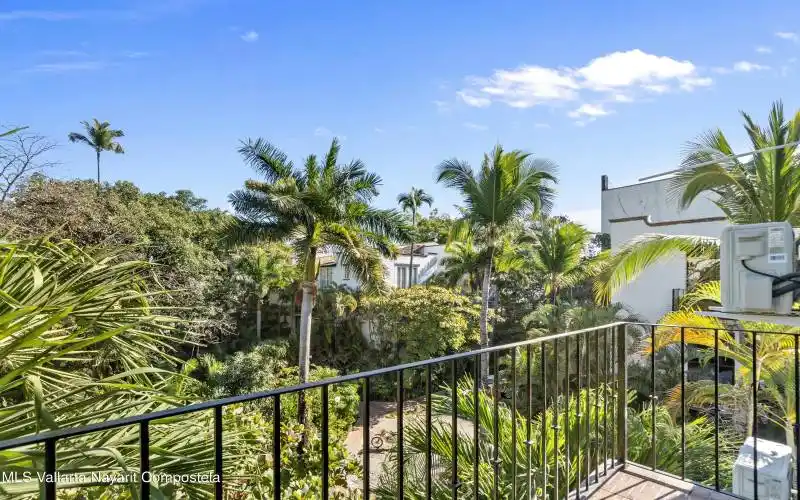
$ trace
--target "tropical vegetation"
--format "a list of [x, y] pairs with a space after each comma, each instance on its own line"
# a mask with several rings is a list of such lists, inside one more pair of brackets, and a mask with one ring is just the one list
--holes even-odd
[[[647, 464], [655, 456], [659, 469], [678, 474], [685, 466], [692, 479], [713, 485], [717, 437], [723, 485], [729, 484], [736, 442], [753, 433], [753, 422], [793, 443], [795, 381], [791, 372], [795, 330], [745, 323], [740, 326], [776, 332], [758, 337], [753, 364], [753, 337], [733, 335], [726, 324], [694, 313], [719, 301], [716, 242], [702, 238], [647, 235], [610, 256], [607, 239], [552, 211], [556, 181], [556, 163], [496, 145], [475, 169], [459, 159], [444, 160], [436, 169], [436, 180], [462, 200], [452, 216], [438, 211], [426, 189], [414, 187], [396, 198], [401, 210], [378, 208], [381, 179], [359, 160], [341, 161], [341, 144], [335, 139], [321, 156], [311, 154], [295, 165], [279, 147], [262, 138], [243, 140], [237, 151], [258, 177], [229, 195], [233, 213], [211, 207], [191, 190], [147, 194], [128, 181], [100, 184], [100, 153], [122, 153], [121, 131], [97, 119], [67, 137], [96, 151], [98, 181], [58, 180], [33, 172], [10, 187], [0, 206], [0, 440], [114, 419], [210, 399], [231, 397], [469, 350], [636, 318], [636, 313], [609, 301], [616, 289], [671, 252], [684, 251], [691, 259], [697, 282], [666, 322], [684, 325], [691, 379], [681, 395], [680, 329], [657, 328], [654, 352], [648, 330], [632, 328], [626, 349], [636, 362], [629, 367], [628, 422], [629, 460]], [[465, 359], [427, 370], [405, 369], [401, 391], [411, 401], [404, 429], [407, 460], [401, 465], [389, 452], [374, 490], [380, 498], [397, 495], [398, 467], [404, 467], [406, 497], [425, 498], [427, 434], [431, 433], [434, 497], [451, 496], [452, 411], [458, 416], [457, 476], [463, 490], [489, 497], [496, 486], [501, 498], [527, 498], [527, 488], [554, 496], [577, 484], [578, 465], [600, 463], [599, 445], [613, 437], [608, 427], [577, 433], [588, 423], [614, 417], [610, 388], [599, 382], [614, 344], [600, 333], [594, 341], [572, 346], [596, 382], [588, 390], [565, 355], [550, 343], [529, 360], [525, 351], [480, 359], [477, 409], [474, 405], [476, 359]], [[331, 385], [326, 409], [320, 389], [281, 397], [281, 428], [273, 429], [274, 400], [268, 399], [228, 406], [223, 413], [226, 490], [235, 498], [260, 498], [274, 495], [273, 472], [277, 466], [284, 499], [322, 496], [322, 427], [326, 421], [332, 498], [358, 498], [363, 459], [347, 438], [359, 426], [365, 388], [354, 382]], [[725, 134], [714, 130], [691, 144], [672, 188], [684, 206], [709, 193], [731, 221], [797, 220], [800, 183], [795, 147], [735, 160]], [[151, 466], [165, 472], [208, 471], [213, 467], [213, 415], [203, 412], [151, 424]], [[121, 427], [58, 442], [59, 469], [113, 473], [140, 468], [137, 430]], [[446, 251], [437, 257], [438, 273], [405, 289], [390, 286], [387, 266], [401, 247], [409, 248], [409, 267], [413, 269], [417, 244], [437, 241]], [[776, 102], [764, 130], [744, 113], [745, 128], [754, 147], [788, 144], [800, 138], [800, 114], [786, 118]], [[731, 382], [720, 389], [723, 431], [715, 436], [713, 394], [707, 375], [716, 329], [721, 354], [738, 368]], [[139, 498], [137, 483], [59, 485], [59, 495], [68, 498]], [[0, 471], [37, 472], [44, 467], [40, 445], [0, 453]], [[210, 484], [153, 484], [154, 494], [164, 498], [212, 498]], [[374, 377], [368, 396], [388, 407], [398, 394], [397, 378]], [[41, 494], [38, 483], [0, 484], [3, 495], [34, 499]], [[412, 401], [428, 389], [433, 391], [433, 421], [429, 427]], [[334, 264], [347, 270], [348, 281], [321, 280], [321, 269]], [[528, 397], [526, 365], [550, 374], [549, 382], [535, 377]], [[462, 425], [477, 418], [479, 443]], [[755, 377], [762, 389], [754, 401], [748, 381]], [[685, 422], [687, 449], [684, 464], [680, 435]], [[273, 463], [271, 449], [280, 441], [280, 463]], [[650, 379], [649, 356], [655, 356], [656, 380]], [[489, 378], [490, 361], [497, 361], [498, 376]], [[557, 492], [553, 478], [557, 470], [562, 480]], [[524, 443], [529, 421], [532, 446]], [[491, 445], [497, 423], [499, 447]], [[553, 387], [571, 389], [555, 397]], [[657, 449], [651, 449], [654, 421]], [[22, 127], [1, 134], [12, 138]]]

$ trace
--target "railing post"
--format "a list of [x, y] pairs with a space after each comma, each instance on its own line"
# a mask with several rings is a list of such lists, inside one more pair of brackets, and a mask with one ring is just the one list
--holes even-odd
[[616, 337], [617, 335], [616, 348], [617, 378], [616, 382], [617, 388], [617, 409], [616, 420], [617, 434], [616, 453], [620, 463], [625, 466], [627, 458], [627, 362], [626, 331], [627, 325], [623, 325], [616, 326]]

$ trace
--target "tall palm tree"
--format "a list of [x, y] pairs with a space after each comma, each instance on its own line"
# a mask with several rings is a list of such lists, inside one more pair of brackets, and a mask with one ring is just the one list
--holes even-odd
[[239, 272], [237, 276], [252, 292], [256, 300], [256, 333], [258, 342], [262, 341], [262, 312], [264, 300], [268, 298], [271, 291], [280, 288], [286, 287], [294, 281], [296, 268], [291, 259], [291, 249], [283, 245], [272, 245], [268, 249], [257, 247], [249, 247], [236, 263], [236, 267]]
[[412, 186], [409, 192], [400, 194], [397, 199], [398, 203], [404, 212], [410, 211], [412, 220], [412, 224], [413, 236], [410, 245], [409, 272], [410, 277], [409, 282], [412, 287], [415, 283], [415, 274], [413, 269], [414, 246], [416, 234], [417, 211], [425, 204], [431, 206], [433, 202], [433, 198], [422, 189], [418, 189]]
[[[395, 242], [408, 241], [409, 231], [401, 212], [374, 208], [369, 204], [377, 194], [381, 179], [376, 174], [368, 172], [360, 159], [344, 164], [339, 163], [340, 144], [335, 138], [321, 161], [313, 154], [306, 157], [302, 167], [296, 167], [281, 150], [261, 138], [243, 142], [239, 150], [246, 163], [264, 177], [264, 181], [247, 180], [243, 189], [230, 194], [229, 200], [237, 214], [230, 231], [231, 242], [240, 243], [262, 243], [268, 241], [285, 241], [292, 247], [295, 259], [302, 268], [301, 284], [302, 294], [299, 348], [299, 371], [301, 384], [308, 380], [311, 321], [317, 287], [319, 255], [327, 250], [337, 252], [343, 265], [351, 270], [367, 291], [385, 291], [387, 287], [382, 257], [396, 254]], [[298, 411], [301, 419], [306, 415], [302, 395]]]
[[558, 217], [542, 217], [537, 221], [535, 230], [531, 237], [532, 241], [529, 265], [537, 274], [541, 275], [546, 294], [550, 295], [550, 302], [555, 305], [559, 292], [563, 289], [574, 287], [592, 276], [597, 270], [597, 264], [601, 259], [585, 259], [585, 251], [591, 238], [591, 233], [581, 225]]
[[70, 142], [74, 142], [82, 143], [94, 149], [96, 153], [97, 169], [97, 179], [98, 189], [100, 186], [100, 156], [102, 151], [110, 151], [117, 154], [124, 154], [124, 147], [114, 140], [125, 135], [121, 129], [112, 129], [109, 122], [100, 122], [94, 118], [92, 123], [83, 120], [81, 123], [85, 130], [85, 134], [74, 132], [69, 133], [68, 138]]
[[[732, 158], [735, 154], [725, 134], [719, 129], [708, 131], [695, 140], [687, 143], [681, 171], [672, 180], [670, 190], [684, 209], [701, 196], [710, 195], [712, 200], [733, 224], [745, 224], [786, 220], [796, 226], [800, 223], [800, 154], [795, 143], [800, 141], [800, 110], [787, 120], [781, 100], [772, 104], [767, 127], [763, 128], [754, 122], [749, 114], [742, 112], [745, 131], [754, 150], [771, 147], [784, 146], [779, 149], [756, 154], [749, 158]], [[705, 237], [646, 234], [630, 242], [609, 259], [607, 266], [595, 282], [595, 295], [599, 301], [608, 301], [613, 293], [626, 283], [636, 278], [644, 269], [676, 252], [682, 252], [689, 258], [718, 258], [719, 240]]]
[[[438, 181], [448, 187], [458, 190], [462, 195], [465, 209], [462, 223], [470, 228], [489, 255], [484, 266], [482, 283], [481, 334], [480, 342], [483, 347], [488, 346], [488, 316], [490, 283], [495, 250], [503, 235], [504, 231], [520, 217], [528, 213], [548, 212], [552, 205], [555, 194], [554, 188], [556, 164], [548, 160], [535, 158], [529, 153], [520, 150], [506, 151], [498, 144], [490, 153], [485, 154], [480, 168], [476, 173], [468, 163], [454, 158], [442, 162], [438, 167]], [[488, 376], [488, 360], [483, 360], [483, 379]]]

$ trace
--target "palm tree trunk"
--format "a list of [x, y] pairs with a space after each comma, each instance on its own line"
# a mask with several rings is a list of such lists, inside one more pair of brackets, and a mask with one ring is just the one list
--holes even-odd
[[300, 384], [307, 382], [309, 373], [311, 325], [313, 306], [313, 296], [314, 282], [304, 282], [302, 285], [302, 294], [299, 347], [299, 362]]
[[[299, 339], [299, 383], [303, 384], [308, 381], [310, 366], [310, 359], [311, 325], [316, 285], [316, 248], [310, 248], [306, 258], [305, 269], [306, 280], [301, 284], [302, 294], [301, 313]], [[301, 445], [305, 445], [307, 441], [307, 433], [305, 427], [307, 416], [306, 400], [304, 391], [299, 391], [298, 396], [298, 421], [304, 427]]]
[[257, 299], [256, 322], [256, 329], [257, 339], [259, 343], [262, 341], [262, 298], [259, 296]]
[[[409, 288], [415, 284], [414, 281], [413, 263], [414, 253], [414, 240], [415, 238], [413, 234], [412, 237], [410, 247], [409, 273]], [[412, 231], [416, 225], [416, 211], [412, 209]]]
[[98, 149], [96, 152], [97, 176], [97, 183], [98, 189], [99, 191], [101, 186], [100, 173], [100, 152]]
[[[492, 263], [491, 258], [484, 268], [484, 272], [482, 284], [481, 311], [480, 318], [480, 347], [485, 348], [489, 346], [488, 323], [490, 283]], [[488, 382], [489, 370], [489, 358], [488, 354], [483, 354], [481, 361], [481, 378], [484, 383]]]

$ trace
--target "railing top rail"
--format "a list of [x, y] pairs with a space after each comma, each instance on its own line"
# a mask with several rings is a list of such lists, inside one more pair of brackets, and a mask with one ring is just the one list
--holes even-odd
[[772, 334], [778, 335], [799, 336], [800, 334], [800, 328], [796, 329], [796, 331], [783, 331], [761, 330], [755, 330], [747, 328], [735, 328], [727, 326], [709, 327], [690, 325], [664, 324], [658, 323], [629, 322], [625, 322], [626, 325], [635, 326], [662, 328], [683, 328], [689, 330], [705, 330], [712, 331], [717, 330], [731, 332], [751, 333], [759, 335]]
[[549, 342], [558, 339], [605, 330], [619, 326], [633, 324], [628, 322], [615, 322], [608, 324], [506, 344], [498, 345], [445, 356], [352, 374], [259, 392], [207, 401], [129, 417], [97, 423], [81, 427], [55, 430], [0, 442], [0, 451], [44, 442], [50, 440], [64, 439], [170, 417], [174, 417], [206, 410], [294, 393], [336, 384], [346, 383], [388, 374], [394, 374], [401, 370], [423, 368], [429, 365], [442, 363], [510, 349]]

